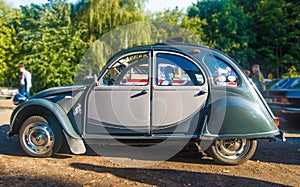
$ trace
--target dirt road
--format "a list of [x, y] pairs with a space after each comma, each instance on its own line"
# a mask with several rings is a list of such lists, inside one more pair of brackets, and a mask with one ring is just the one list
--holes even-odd
[[28, 157], [24, 155], [18, 142], [17, 137], [7, 138], [6, 133], [9, 128], [7, 124], [11, 111], [10, 109], [0, 110], [0, 186], [300, 186], [300, 141], [299, 130], [292, 130], [286, 142], [269, 142], [266, 140], [259, 140], [257, 151], [250, 161], [238, 166], [228, 166], [216, 165], [209, 157], [203, 156], [194, 149], [190, 149], [181, 152], [172, 158], [159, 164], [143, 168], [127, 168], [109, 161], [103, 157], [95, 155], [90, 151], [85, 155], [58, 154], [52, 158], [40, 159]]

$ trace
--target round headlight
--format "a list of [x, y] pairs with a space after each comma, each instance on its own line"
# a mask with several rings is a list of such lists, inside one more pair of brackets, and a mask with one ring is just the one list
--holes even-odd
[[18, 105], [26, 101], [27, 99], [24, 95], [20, 94], [16, 94], [13, 99], [13, 103], [16, 105]]

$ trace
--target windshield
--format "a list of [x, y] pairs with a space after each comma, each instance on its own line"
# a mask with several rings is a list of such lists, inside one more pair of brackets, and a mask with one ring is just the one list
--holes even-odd
[[273, 86], [272, 85], [270, 89], [277, 89], [282, 88], [288, 83], [288, 79], [282, 79], [280, 80], [275, 84]]

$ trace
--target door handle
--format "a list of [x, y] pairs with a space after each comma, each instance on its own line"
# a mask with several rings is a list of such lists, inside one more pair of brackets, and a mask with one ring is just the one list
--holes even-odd
[[208, 93], [208, 92], [204, 90], [200, 90], [197, 94], [194, 95], [194, 97], [200, 96], [205, 94]]
[[131, 96], [129, 97], [131, 98], [135, 98], [146, 94], [149, 92], [146, 90], [142, 90], [142, 91], [138, 93]]

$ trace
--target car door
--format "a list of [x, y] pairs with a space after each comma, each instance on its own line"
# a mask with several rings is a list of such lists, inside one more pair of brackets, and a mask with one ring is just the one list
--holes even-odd
[[149, 134], [150, 130], [150, 89], [149, 74], [150, 70], [149, 65], [151, 61], [150, 52], [146, 51], [141, 52], [131, 53], [119, 58], [109, 66], [104, 75], [100, 79], [100, 85], [95, 87], [89, 94], [87, 109], [87, 120], [85, 129], [85, 133], [88, 134], [133, 135], [142, 135]]
[[200, 66], [190, 58], [181, 54], [161, 51], [156, 51], [154, 54], [154, 62], [153, 66], [155, 79], [153, 82], [152, 115], [152, 125], [151, 130], [153, 134], [175, 134], [193, 135], [203, 122], [202, 110], [205, 106], [208, 95], [208, 82]]

